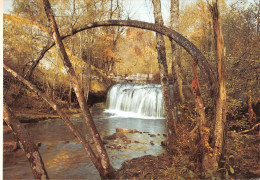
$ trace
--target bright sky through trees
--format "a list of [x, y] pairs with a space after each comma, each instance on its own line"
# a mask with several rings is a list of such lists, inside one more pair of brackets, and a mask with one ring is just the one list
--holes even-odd
[[[149, 22], [154, 22], [153, 13], [153, 7], [151, 1], [152, 0], [121, 0], [121, 2], [124, 2], [124, 13], [125, 17], [136, 20], [144, 21]], [[170, 8], [170, 0], [161, 0], [163, 17], [166, 23], [167, 21], [168, 23]], [[4, 1], [4, 5], [3, 12], [7, 14], [9, 14], [12, 9], [12, 4], [13, 0], [2, 0]], [[182, 9], [187, 5], [191, 3], [195, 3], [197, 1], [187, 0], [182, 0], [184, 1], [180, 1], [180, 9]], [[234, 2], [234, 0], [226, 0], [227, 5], [228, 4]], [[244, 0], [247, 2], [252, 2], [255, 0]]]

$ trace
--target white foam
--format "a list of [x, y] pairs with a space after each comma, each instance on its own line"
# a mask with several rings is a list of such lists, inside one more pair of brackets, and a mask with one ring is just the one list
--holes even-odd
[[158, 117], [148, 116], [142, 115], [138, 113], [129, 112], [117, 110], [105, 109], [104, 113], [105, 112], [107, 113], [114, 114], [110, 117], [112, 118], [116, 117], [125, 118], [132, 118], [147, 119], [166, 119], [163, 117]]

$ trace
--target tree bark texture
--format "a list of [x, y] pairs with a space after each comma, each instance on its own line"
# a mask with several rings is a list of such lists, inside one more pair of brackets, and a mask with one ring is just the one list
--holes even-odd
[[85, 120], [88, 126], [89, 130], [90, 133], [93, 139], [97, 152], [98, 156], [100, 159], [101, 165], [103, 169], [103, 171], [101, 175], [101, 178], [107, 179], [108, 178], [114, 178], [116, 177], [116, 173], [110, 162], [109, 158], [100, 136], [95, 125], [87, 105], [83, 92], [74, 70], [68, 56], [61, 38], [59, 32], [54, 16], [51, 6], [48, 0], [43, 0], [43, 2], [46, 14], [51, 27], [52, 28], [53, 38], [56, 44], [56, 48], [57, 48], [59, 52], [64, 65], [67, 71], [67, 73], [71, 75], [71, 79], [72, 85], [76, 95], [81, 109]]
[[[168, 71], [166, 55], [165, 44], [164, 38], [162, 34], [156, 33], [156, 39], [157, 43], [156, 46], [158, 57], [157, 56], [159, 66], [160, 78], [163, 97], [163, 100], [164, 112], [167, 124], [168, 145], [168, 147], [171, 151], [176, 144], [175, 145], [176, 133], [176, 118], [175, 113], [173, 110], [173, 103], [172, 98], [170, 94], [169, 82]], [[161, 5], [160, 0], [152, 0], [152, 1], [154, 8], [154, 12], [155, 24], [158, 24], [163, 25], [163, 21], [161, 11]]]
[[[224, 47], [224, 43], [221, 26], [220, 21], [218, 6], [218, 0], [214, 0], [214, 1], [210, 7], [209, 5], [213, 20], [213, 26], [215, 43], [217, 59], [218, 67], [218, 90], [216, 102], [216, 115], [214, 133], [214, 155], [216, 162], [219, 162], [220, 158], [221, 157], [224, 145], [225, 132], [226, 118], [226, 75], [225, 68]], [[218, 170], [216, 166], [214, 170]]]
[[45, 100], [60, 116], [71, 131], [78, 139], [79, 140], [86, 151], [91, 160], [100, 173], [103, 171], [99, 161], [89, 144], [86, 140], [75, 127], [72, 122], [71, 122], [67, 116], [51, 98], [36, 88], [36, 86], [32, 84], [28, 81], [18, 74], [13, 70], [4, 64], [3, 66], [6, 71], [7, 71], [16, 78], [23, 83], [32, 90], [39, 96]]
[[4, 104], [3, 111], [3, 118], [6, 123], [13, 133], [20, 145], [20, 146], [23, 150], [24, 151], [29, 162], [35, 179], [49, 179], [47, 172], [45, 168], [44, 163], [39, 152], [37, 147], [34, 143], [26, 129], [23, 126], [15, 116], [12, 111], [6, 103], [4, 100], [3, 106]]
[[248, 120], [251, 125], [253, 125], [255, 123], [256, 119], [255, 115], [254, 117], [254, 112], [252, 106], [252, 95], [251, 90], [248, 90], [248, 113], [249, 115]]
[[[176, 102], [178, 102], [178, 104], [182, 104], [184, 100], [182, 85], [181, 65], [181, 50], [179, 46], [176, 42], [172, 41], [171, 40], [172, 54], [172, 67], [173, 83], [174, 89], [176, 89], [178, 93], [178, 97], [177, 97], [173, 100]], [[171, 23], [171, 29], [173, 29], [178, 32], [179, 30], [179, 0], [171, 0], [171, 7], [170, 12], [171, 20], [170, 25]]]
[[[62, 40], [82, 31], [93, 28], [105, 26], [125, 26], [138, 28], [145, 29], [160, 33], [168, 37], [173, 40], [182, 47], [192, 56], [194, 60], [198, 60], [198, 65], [201, 71], [203, 76], [207, 79], [208, 79], [209, 89], [210, 87], [210, 93], [212, 97], [216, 96], [217, 92], [217, 82], [213, 72], [206, 58], [205, 57], [199, 50], [196, 46], [183, 36], [174, 30], [158, 24], [149, 23], [140, 21], [130, 20], [110, 20], [108, 21], [103, 21], [86, 24], [72, 30], [72, 33], [68, 33], [67, 35], [61, 37]], [[44, 47], [40, 54], [40, 55], [33, 63], [34, 67], [38, 66], [37, 65], [43, 57], [46, 52], [55, 45], [55, 41], [48, 46]], [[35, 70], [31, 67], [31, 71]]]
[[195, 104], [195, 105], [199, 120], [199, 125], [200, 145], [200, 150], [202, 154], [202, 166], [203, 172], [206, 172], [212, 164], [212, 160], [211, 158], [213, 151], [214, 150], [210, 147], [209, 140], [210, 134], [210, 130], [207, 125], [207, 121], [205, 111], [201, 90], [200, 88], [198, 76], [196, 68], [196, 63], [194, 63], [193, 66], [193, 73], [192, 88]]

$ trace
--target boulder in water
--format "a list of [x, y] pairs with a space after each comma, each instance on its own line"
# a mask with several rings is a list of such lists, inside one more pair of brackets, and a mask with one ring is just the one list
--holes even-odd
[[102, 139], [107, 140], [117, 140], [115, 139], [119, 138], [124, 140], [128, 138], [121, 132], [118, 132], [114, 133], [115, 134], [108, 136], [106, 136]]
[[126, 129], [120, 128], [116, 128], [116, 132], [129, 133], [138, 133], [139, 131], [135, 129]]

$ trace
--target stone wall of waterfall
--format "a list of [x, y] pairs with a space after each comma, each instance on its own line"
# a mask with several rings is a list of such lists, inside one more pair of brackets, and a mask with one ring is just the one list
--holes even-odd
[[161, 86], [156, 84], [150, 84], [130, 83], [123, 83], [115, 85], [110, 89], [108, 93], [106, 105], [107, 109], [107, 112], [118, 114], [129, 114], [137, 116], [147, 118], [163, 118], [163, 104]]

